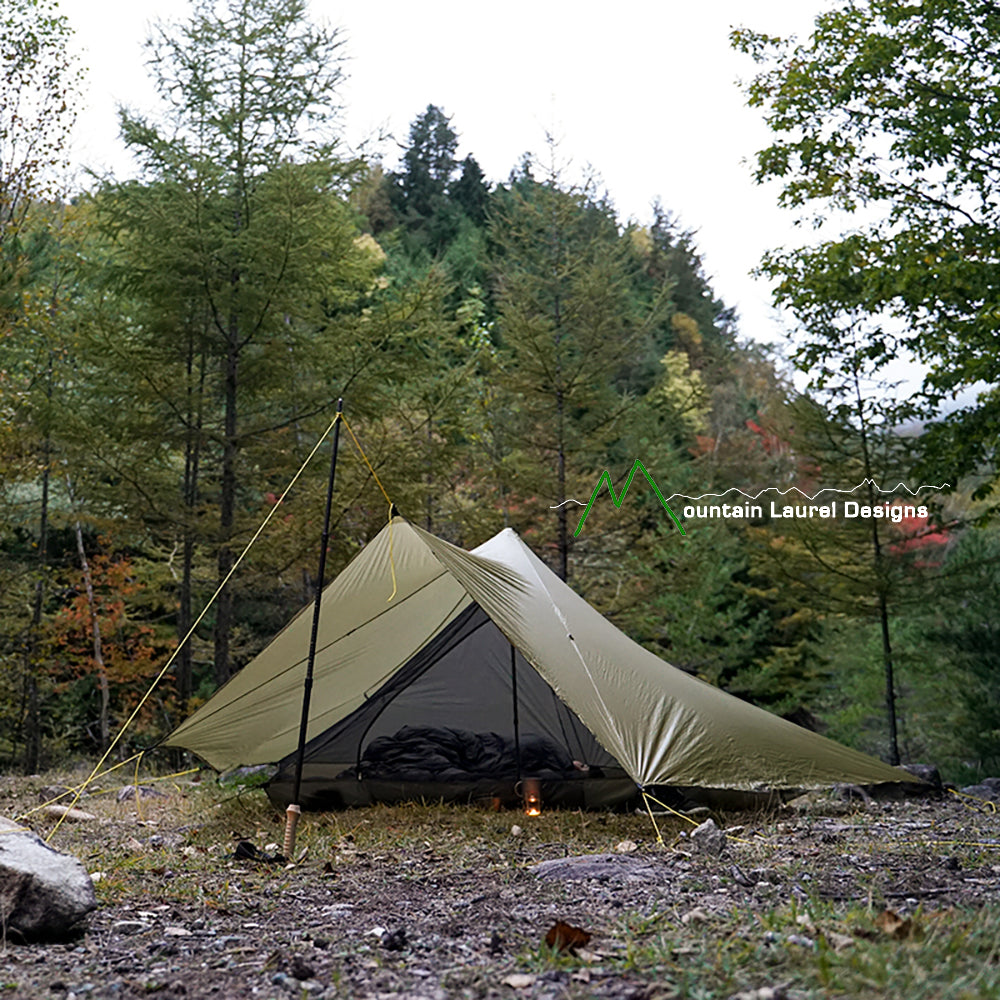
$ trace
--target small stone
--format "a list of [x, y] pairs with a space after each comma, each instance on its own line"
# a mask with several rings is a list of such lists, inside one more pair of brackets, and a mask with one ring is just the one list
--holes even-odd
[[719, 856], [726, 847], [726, 835], [715, 823], [710, 817], [690, 833], [689, 839], [692, 846], [701, 853]]
[[[164, 798], [168, 797], [164, 793], [150, 786], [139, 785], [138, 789], [139, 799], [159, 797], [157, 798]], [[133, 785], [128, 785], [119, 789], [116, 798], [118, 802], [130, 801], [135, 799], [137, 786]]]
[[289, 964], [289, 972], [295, 979], [301, 981], [311, 979], [315, 977], [315, 971], [313, 967], [299, 955], [293, 955]]
[[122, 935], [135, 935], [152, 929], [152, 924], [148, 922], [140, 920], [126, 920], [115, 921], [112, 926], [112, 930]]
[[636, 851], [638, 847], [637, 843], [631, 840], [627, 839], [619, 842], [614, 848], [617, 853], [630, 853]]
[[44, 786], [40, 789], [38, 794], [40, 803], [44, 805], [56, 802], [62, 799], [72, 799], [75, 795], [74, 790], [64, 785], [54, 784]]
[[516, 837], [521, 836], [523, 832], [522, 828], [519, 825], [515, 824], [511, 826], [510, 832], [512, 836]]
[[381, 943], [383, 948], [389, 951], [400, 951], [406, 948], [407, 942], [405, 928], [400, 927], [384, 936]]
[[536, 976], [531, 974], [514, 973], [505, 977], [502, 981], [502, 983], [515, 989], [526, 989], [531, 987], [536, 980]]
[[86, 811], [63, 805], [48, 805], [41, 808], [41, 812], [45, 815], [69, 822], [83, 822], [96, 820], [96, 816]]

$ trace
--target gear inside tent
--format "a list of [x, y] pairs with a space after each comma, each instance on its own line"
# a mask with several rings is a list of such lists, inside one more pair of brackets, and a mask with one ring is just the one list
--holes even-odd
[[[321, 809], [405, 799], [516, 800], [525, 778], [538, 779], [545, 803], [602, 808], [631, 800], [639, 790], [665, 786], [759, 793], [823, 787], [836, 783], [920, 782], [915, 777], [744, 702], [668, 664], [627, 637], [563, 582], [508, 528], [469, 553], [396, 516], [322, 592], [300, 803], [304, 808]], [[264, 650], [169, 736], [167, 745], [187, 748], [219, 771], [248, 765], [278, 764], [267, 792], [276, 803], [290, 803], [311, 621], [310, 608], [302, 610]]]

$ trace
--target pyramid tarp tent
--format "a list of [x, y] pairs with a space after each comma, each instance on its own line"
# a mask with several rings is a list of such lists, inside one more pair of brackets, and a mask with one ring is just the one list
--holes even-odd
[[[529, 775], [547, 779], [545, 799], [585, 805], [609, 804], [641, 788], [661, 785], [745, 790], [812, 788], [839, 782], [864, 783], [914, 781], [908, 774], [748, 704], [669, 665], [628, 638], [557, 577], [509, 528], [469, 553], [395, 517], [323, 592], [303, 779], [303, 805], [317, 808], [389, 798], [489, 796]], [[264, 650], [172, 734], [166, 744], [188, 748], [218, 770], [269, 762], [281, 765], [268, 791], [277, 802], [289, 801], [312, 613], [305, 608]]]

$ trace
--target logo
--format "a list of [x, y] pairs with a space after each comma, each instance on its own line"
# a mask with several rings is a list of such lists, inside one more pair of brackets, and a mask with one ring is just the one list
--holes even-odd
[[[598, 480], [574, 533], [574, 537], [579, 537], [586, 519], [601, 489], [602, 484], [606, 484], [612, 500], [616, 508], [620, 510], [628, 490], [637, 471], [641, 471], [662, 505], [682, 536], [686, 534], [680, 521], [671, 509], [657, 485], [640, 460], [636, 459], [627, 477], [620, 494], [616, 494], [609, 470], [604, 470]], [[568, 502], [581, 503], [579, 500], [571, 499], [550, 508], [555, 509]]]

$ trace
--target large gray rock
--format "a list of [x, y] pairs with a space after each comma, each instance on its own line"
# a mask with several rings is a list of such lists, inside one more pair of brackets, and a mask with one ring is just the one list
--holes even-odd
[[73, 936], [83, 930], [86, 918], [97, 906], [92, 880], [79, 860], [48, 847], [37, 835], [9, 820], [0, 818], [0, 917], [8, 933], [30, 940], [62, 940]]
[[664, 870], [651, 859], [619, 854], [592, 854], [553, 859], [537, 863], [529, 869], [541, 879], [586, 880], [593, 879], [604, 882], [655, 881], [664, 877]]
[[979, 783], [961, 788], [960, 792], [964, 795], [985, 800], [995, 802], [1000, 802], [1000, 778], [990, 777], [984, 779]]

